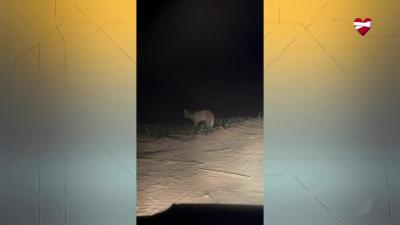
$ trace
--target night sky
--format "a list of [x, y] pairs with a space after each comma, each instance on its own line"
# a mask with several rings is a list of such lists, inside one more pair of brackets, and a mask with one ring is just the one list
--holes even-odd
[[183, 108], [191, 110], [208, 109], [214, 112], [216, 117], [254, 116], [263, 111], [263, 27], [262, 0], [158, 0], [154, 1], [138, 0], [138, 79], [137, 85], [138, 95], [138, 121], [150, 123], [174, 123], [183, 120]]

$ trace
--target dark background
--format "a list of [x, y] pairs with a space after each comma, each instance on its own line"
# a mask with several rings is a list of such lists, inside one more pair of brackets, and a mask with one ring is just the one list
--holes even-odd
[[216, 117], [255, 116], [263, 111], [263, 5], [262, 0], [175, 0], [150, 1], [138, 0], [138, 122], [155, 123], [175, 123], [183, 120], [183, 108], [191, 110], [209, 109], [215, 113]]

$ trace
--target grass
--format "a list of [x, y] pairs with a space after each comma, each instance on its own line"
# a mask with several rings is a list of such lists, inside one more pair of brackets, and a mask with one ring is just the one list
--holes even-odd
[[212, 128], [207, 128], [203, 122], [196, 128], [189, 124], [180, 126], [164, 126], [152, 124], [139, 124], [137, 129], [137, 133], [139, 138], [157, 138], [155, 139], [164, 138], [190, 138], [195, 136], [199, 134], [208, 134], [213, 132], [218, 129], [225, 129], [230, 127], [236, 123], [242, 122], [251, 119], [250, 117], [233, 117], [229, 118], [217, 118]]

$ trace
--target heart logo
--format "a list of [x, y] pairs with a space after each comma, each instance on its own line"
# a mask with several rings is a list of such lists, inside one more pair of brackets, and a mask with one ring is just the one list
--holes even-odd
[[366, 18], [363, 20], [360, 18], [356, 18], [354, 21], [354, 26], [357, 31], [363, 36], [369, 31], [371, 27], [372, 21], [370, 18]]

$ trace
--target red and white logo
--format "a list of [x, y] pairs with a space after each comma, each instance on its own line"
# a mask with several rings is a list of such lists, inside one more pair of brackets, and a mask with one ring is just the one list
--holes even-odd
[[354, 26], [357, 31], [363, 36], [369, 31], [371, 27], [372, 21], [370, 18], [366, 18], [363, 20], [360, 18], [356, 18], [354, 21]]

